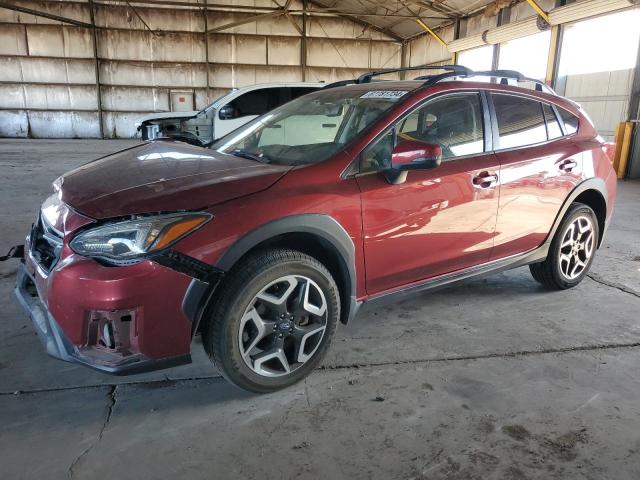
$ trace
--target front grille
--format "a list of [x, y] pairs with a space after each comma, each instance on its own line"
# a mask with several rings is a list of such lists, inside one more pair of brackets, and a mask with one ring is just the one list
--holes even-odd
[[48, 273], [54, 267], [58, 260], [62, 249], [63, 242], [60, 233], [55, 230], [46, 224], [41, 215], [33, 226], [30, 239], [30, 247], [32, 255], [38, 264]]

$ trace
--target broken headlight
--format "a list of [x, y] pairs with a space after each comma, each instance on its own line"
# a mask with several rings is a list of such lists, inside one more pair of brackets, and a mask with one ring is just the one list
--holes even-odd
[[126, 264], [135, 263], [148, 254], [164, 249], [199, 228], [212, 218], [211, 214], [201, 213], [183, 213], [141, 217], [129, 220], [105, 224], [79, 233], [70, 243], [72, 250], [81, 255], [101, 259], [114, 264]]

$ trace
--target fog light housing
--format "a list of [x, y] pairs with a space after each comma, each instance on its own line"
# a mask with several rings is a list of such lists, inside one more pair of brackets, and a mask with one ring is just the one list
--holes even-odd
[[86, 339], [84, 345], [78, 348], [78, 353], [93, 362], [109, 366], [115, 366], [126, 363], [143, 360], [144, 356], [139, 351], [136, 325], [139, 314], [138, 309], [124, 309], [120, 310], [92, 310], [88, 312], [87, 329]]

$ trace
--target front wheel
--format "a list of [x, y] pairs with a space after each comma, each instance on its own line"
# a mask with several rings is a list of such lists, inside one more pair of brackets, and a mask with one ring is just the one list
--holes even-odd
[[546, 261], [529, 265], [531, 273], [535, 280], [550, 288], [557, 289], [567, 289], [578, 285], [586, 275], [593, 261], [599, 238], [599, 227], [595, 213], [589, 206], [575, 202], [570, 207], [551, 244]]
[[203, 341], [205, 349], [220, 372], [227, 380], [244, 389], [255, 392], [264, 393], [284, 388], [304, 378], [318, 365], [327, 349], [336, 328], [340, 312], [339, 292], [335, 282], [327, 268], [314, 258], [296, 250], [266, 250], [244, 260], [231, 271], [203, 324]]

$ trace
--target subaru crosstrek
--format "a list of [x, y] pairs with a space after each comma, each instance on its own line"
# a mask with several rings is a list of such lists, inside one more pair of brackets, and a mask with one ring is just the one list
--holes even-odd
[[125, 374], [188, 363], [193, 336], [200, 333], [206, 351], [223, 376], [238, 386], [256, 392], [272, 391], [299, 381], [319, 365], [339, 322], [348, 323], [360, 307], [451, 284], [469, 278], [528, 264], [534, 279], [553, 290], [574, 287], [586, 276], [612, 215], [617, 181], [602, 140], [580, 107], [537, 83], [530, 89], [516, 72], [482, 72], [490, 81], [462, 67], [450, 66], [440, 74], [407, 81], [372, 81], [373, 73], [301, 97], [259, 117], [207, 149], [172, 140], [149, 142], [83, 165], [54, 181], [55, 193], [45, 201], [27, 239], [15, 289], [50, 355], [112, 373]]

